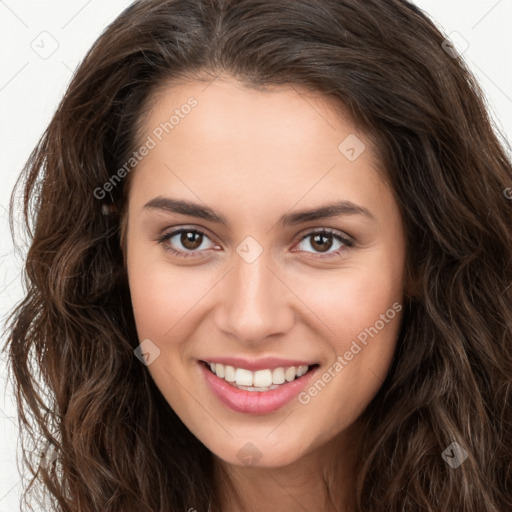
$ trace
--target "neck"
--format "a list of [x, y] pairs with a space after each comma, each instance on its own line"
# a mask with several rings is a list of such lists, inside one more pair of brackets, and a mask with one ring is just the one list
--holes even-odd
[[327, 512], [351, 512], [354, 508], [354, 451], [356, 445], [353, 433], [344, 431], [331, 441], [319, 448], [306, 454], [297, 461], [282, 467], [237, 466], [226, 463], [214, 455], [215, 481], [222, 512], [265, 512], [269, 510], [280, 510], [280, 512], [315, 511], [320, 509]]

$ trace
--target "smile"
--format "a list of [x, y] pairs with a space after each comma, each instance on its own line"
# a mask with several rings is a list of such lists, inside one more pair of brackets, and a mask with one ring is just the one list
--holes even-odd
[[279, 367], [272, 369], [263, 369], [254, 372], [243, 368], [236, 368], [230, 365], [225, 365], [218, 363], [211, 363], [207, 362], [212, 372], [218, 377], [223, 379], [227, 382], [240, 389], [243, 389], [248, 391], [263, 392], [274, 389], [286, 382], [290, 382], [303, 375], [311, 368], [305, 365], [301, 366]]
[[275, 411], [287, 404], [303, 390], [309, 381], [319, 368], [317, 364], [268, 368], [252, 371], [245, 368], [205, 361], [199, 361], [199, 367], [208, 387], [215, 397], [224, 405], [234, 411], [249, 414], [267, 414]]

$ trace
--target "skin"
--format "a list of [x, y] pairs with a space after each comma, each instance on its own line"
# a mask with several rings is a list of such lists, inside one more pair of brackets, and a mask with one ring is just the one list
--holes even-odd
[[[364, 329], [374, 325], [394, 303], [402, 304], [404, 290], [405, 238], [400, 211], [389, 187], [382, 181], [369, 139], [327, 98], [292, 87], [278, 87], [262, 91], [246, 88], [229, 76], [221, 76], [208, 85], [196, 80], [167, 87], [156, 98], [140, 132], [142, 142], [192, 95], [199, 103], [140, 161], [130, 180], [125, 254], [132, 300], [139, 340], [150, 339], [161, 352], [147, 368], [163, 395], [191, 432], [211, 451], [218, 466], [226, 470], [240, 494], [238, 501], [223, 478], [217, 477], [223, 512], [269, 510], [296, 511], [300, 504], [304, 510], [348, 510], [353, 496], [353, 448], [360, 416], [382, 384], [393, 358], [402, 313], [389, 321], [307, 405], [295, 400], [271, 414], [249, 415], [227, 409], [211, 393], [199, 369], [198, 360], [234, 355], [251, 359], [269, 356], [317, 361], [321, 373], [328, 370]], [[374, 220], [359, 214], [343, 215], [282, 227], [277, 220], [283, 215], [344, 199], [371, 210]], [[229, 220], [230, 227], [191, 216], [144, 206], [158, 196], [193, 201], [219, 212]], [[352, 162], [337, 148], [352, 133], [365, 143], [366, 149]], [[161, 244], [156, 239], [181, 226], [206, 233], [195, 246], [177, 235]], [[248, 235], [255, 239], [264, 252], [249, 264], [235, 250]], [[315, 244], [314, 233], [326, 227], [355, 242], [340, 254], [334, 252], [344, 245], [331, 236], [323, 246]], [[262, 456], [254, 466], [244, 465], [236, 454], [248, 443], [255, 445]], [[196, 254], [186, 258], [171, 254], [165, 247]], [[328, 480], [330, 499], [321, 476]], [[331, 503], [348, 503], [340, 509]]]

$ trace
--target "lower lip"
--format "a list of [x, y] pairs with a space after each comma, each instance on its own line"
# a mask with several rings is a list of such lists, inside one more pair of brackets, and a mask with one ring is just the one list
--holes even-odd
[[246, 391], [233, 386], [224, 380], [218, 377], [206, 367], [206, 363], [199, 361], [199, 365], [209, 387], [212, 392], [218, 399], [222, 403], [234, 411], [249, 414], [267, 414], [276, 411], [288, 403], [301, 392], [318, 369], [318, 365], [302, 376], [293, 381], [284, 383], [275, 389], [267, 391]]

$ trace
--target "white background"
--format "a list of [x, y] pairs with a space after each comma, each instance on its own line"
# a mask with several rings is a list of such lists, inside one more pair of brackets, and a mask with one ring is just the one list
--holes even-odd
[[[14, 252], [7, 221], [9, 197], [15, 181], [30, 152], [35, 145], [49, 121], [72, 76], [72, 72], [104, 28], [131, 2], [127, 0], [0, 0], [0, 130], [1, 155], [0, 172], [0, 323], [1, 345], [5, 342], [4, 326], [5, 316], [22, 296], [20, 273], [22, 257]], [[457, 48], [464, 52], [464, 58], [482, 85], [489, 103], [489, 108], [497, 126], [508, 140], [512, 142], [512, 32], [509, 25], [512, 20], [512, 0], [474, 0], [470, 1], [450, 0], [416, 0], [416, 4], [425, 10], [446, 34], [458, 33], [451, 36]], [[16, 458], [18, 439], [17, 420], [10, 385], [7, 381], [5, 354], [0, 355], [0, 512], [13, 512], [19, 509], [20, 479]], [[55, 52], [48, 56], [43, 53], [56, 47]], [[464, 39], [470, 45], [464, 50]]]

